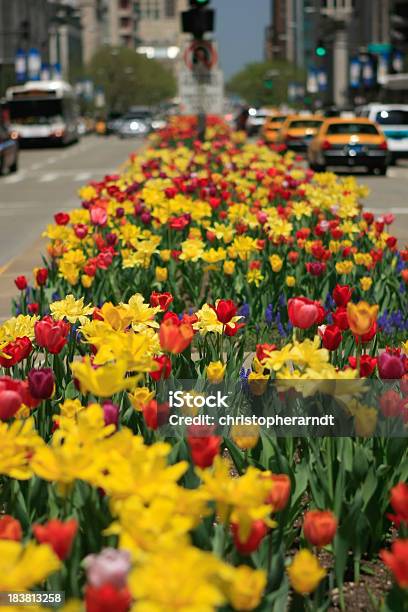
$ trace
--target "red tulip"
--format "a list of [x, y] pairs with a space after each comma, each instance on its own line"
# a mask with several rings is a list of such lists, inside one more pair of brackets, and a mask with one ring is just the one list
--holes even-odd
[[108, 218], [107, 212], [105, 208], [98, 206], [93, 206], [90, 210], [90, 216], [92, 224], [98, 226], [105, 226], [107, 222]]
[[206, 468], [212, 466], [215, 456], [219, 455], [221, 440], [221, 436], [207, 435], [203, 431], [203, 435], [199, 435], [200, 432], [195, 428], [190, 430], [191, 433], [188, 435], [187, 439], [193, 463], [200, 468]]
[[229, 323], [234, 316], [236, 315], [237, 311], [237, 307], [232, 300], [220, 299], [217, 303], [214, 309], [217, 315], [218, 320], [225, 325]]
[[268, 528], [264, 521], [260, 519], [253, 521], [250, 532], [246, 540], [242, 541], [239, 536], [239, 526], [236, 522], [231, 524], [231, 529], [235, 546], [238, 551], [239, 552], [244, 555], [249, 555], [258, 549], [262, 540], [268, 532]]
[[256, 357], [257, 357], [259, 361], [261, 361], [266, 358], [267, 358], [269, 353], [277, 349], [277, 344], [272, 344], [264, 343], [262, 344], [257, 344], [256, 347]]
[[237, 322], [239, 323], [229, 323], [225, 325], [224, 332], [226, 336], [232, 337], [236, 335], [241, 328], [245, 327], [245, 323], [241, 323]]
[[3, 515], [0, 519], [0, 540], [21, 541], [23, 535], [21, 526], [20, 522], [13, 517], [9, 515]]
[[14, 281], [17, 288], [21, 291], [25, 290], [27, 288], [28, 284], [27, 279], [24, 275], [19, 275], [21, 276], [17, 276]]
[[272, 480], [272, 487], [270, 492], [265, 503], [271, 504], [273, 508], [273, 512], [278, 512], [285, 508], [289, 499], [291, 490], [291, 482], [289, 476], [285, 474], [272, 474], [268, 477]]
[[74, 225], [74, 230], [76, 237], [82, 240], [86, 237], [88, 233], [88, 229], [87, 225], [81, 223]]
[[324, 318], [325, 312], [323, 308], [319, 302], [310, 300], [308, 298], [300, 297], [288, 299], [288, 314], [290, 321], [294, 327], [297, 327], [303, 329], [307, 329], [316, 324], [320, 324]]
[[408, 484], [401, 482], [395, 486], [391, 489], [390, 496], [390, 503], [396, 515], [386, 515], [399, 526], [402, 521], [408, 526]]
[[333, 351], [337, 349], [340, 344], [342, 340], [342, 336], [341, 331], [337, 326], [333, 324], [334, 325], [327, 325], [321, 335], [322, 340], [322, 344], [327, 350]]
[[17, 412], [22, 404], [22, 400], [21, 396], [17, 391], [11, 390], [0, 390], [0, 420], [6, 420], [12, 418]]
[[160, 324], [159, 337], [160, 343], [162, 350], [175, 354], [178, 354], [184, 351], [190, 344], [194, 336], [194, 332], [191, 324], [180, 321], [175, 322], [173, 319], [166, 319]]
[[49, 544], [61, 561], [66, 559], [70, 553], [73, 541], [77, 532], [78, 524], [75, 519], [71, 519], [64, 522], [57, 519], [52, 519], [43, 525], [37, 524], [33, 525], [33, 532], [36, 539], [39, 543], [45, 544]]
[[29, 314], [34, 315], [35, 315], [39, 313], [39, 304], [35, 302], [28, 304], [27, 309]]
[[[369, 355], [362, 355], [360, 359], [360, 376], [365, 378], [371, 376], [374, 371], [377, 364], [377, 358]], [[349, 363], [352, 369], [356, 369], [357, 365], [357, 361], [356, 357], [349, 357]]]
[[36, 343], [41, 347], [47, 350], [52, 354], [58, 354], [60, 352], [67, 342], [67, 337], [70, 329], [70, 325], [63, 321], [55, 321], [49, 316], [45, 316], [41, 321], [37, 321], [34, 327]]
[[160, 426], [166, 423], [168, 418], [169, 410], [169, 405], [166, 403], [159, 404], [156, 400], [152, 399], [148, 404], [144, 405], [142, 409], [143, 415], [147, 426], [155, 431]]
[[325, 511], [313, 510], [305, 513], [303, 527], [305, 538], [313, 545], [318, 547], [322, 547], [333, 541], [337, 528], [337, 519], [331, 511]]
[[59, 212], [54, 215], [54, 219], [57, 225], [59, 225], [64, 226], [68, 224], [70, 220], [70, 218], [69, 214], [63, 212]]
[[36, 272], [35, 278], [38, 285], [41, 286], [45, 285], [47, 281], [48, 275], [48, 270], [45, 268], [39, 268]]
[[404, 364], [402, 358], [398, 355], [385, 352], [378, 356], [377, 362], [379, 375], [381, 379], [387, 379], [396, 380], [401, 378], [405, 373], [405, 369]]
[[402, 588], [407, 589], [408, 587], [408, 539], [400, 539], [393, 542], [391, 548], [391, 552], [386, 550], [381, 550], [379, 556], [387, 567], [391, 570], [398, 585]]
[[157, 357], [154, 357], [153, 361], [157, 364], [157, 369], [150, 372], [150, 375], [153, 380], [158, 381], [161, 379], [166, 379], [170, 376], [171, 370], [171, 361], [167, 355], [162, 355]]
[[173, 296], [169, 292], [159, 293], [155, 291], [151, 293], [150, 302], [151, 306], [155, 307], [159, 306], [162, 311], [166, 311], [170, 305], [173, 301]]
[[352, 289], [347, 285], [341, 285], [337, 284], [333, 290], [333, 298], [337, 306], [342, 307], [346, 307], [352, 296]]
[[53, 395], [55, 382], [53, 371], [51, 368], [32, 368], [28, 374], [28, 378], [29, 390], [33, 397], [41, 400], [48, 399]]
[[128, 612], [132, 599], [131, 595], [127, 587], [119, 589], [108, 583], [99, 587], [94, 587], [88, 584], [85, 590], [85, 596], [86, 612]]
[[13, 366], [25, 359], [29, 356], [32, 350], [32, 343], [28, 337], [23, 336], [15, 339], [2, 348], [2, 352], [5, 356], [0, 356], [0, 365], [5, 368], [8, 368]]
[[332, 313], [333, 323], [338, 326], [340, 330], [345, 331], [349, 328], [349, 324], [348, 319], [347, 312], [346, 308], [341, 306], [341, 307], [336, 308], [338, 309]]

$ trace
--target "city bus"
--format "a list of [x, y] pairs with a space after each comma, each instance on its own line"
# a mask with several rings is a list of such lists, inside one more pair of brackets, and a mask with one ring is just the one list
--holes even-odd
[[78, 141], [79, 137], [78, 124], [78, 111], [74, 91], [70, 85], [62, 81], [38, 81], [8, 88], [6, 92], [6, 100], [10, 121], [11, 136], [22, 144], [46, 142], [64, 145]]

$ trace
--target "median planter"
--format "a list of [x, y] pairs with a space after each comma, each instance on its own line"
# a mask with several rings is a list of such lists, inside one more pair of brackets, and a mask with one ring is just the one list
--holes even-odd
[[121, 173], [80, 188], [78, 209], [60, 212], [44, 232], [49, 241], [43, 267], [34, 271], [33, 279], [18, 278], [13, 315], [0, 328], [0, 500], [5, 513], [0, 519], [0, 548], [5, 570], [0, 578], [0, 591], [65, 592], [66, 610], [283, 610], [323, 610], [334, 604], [353, 611], [350, 581], [359, 589], [370, 574], [389, 568], [394, 586], [371, 582], [371, 602], [386, 598], [389, 611], [406, 607], [407, 475], [408, 370], [406, 337], [408, 252], [399, 250], [391, 231], [392, 215], [376, 218], [362, 208], [365, 191], [354, 179], [310, 172], [298, 165], [292, 153], [277, 153], [262, 143], [250, 144], [215, 118], [210, 118], [206, 143], [196, 141], [193, 120], [170, 124], [141, 155], [134, 155]]

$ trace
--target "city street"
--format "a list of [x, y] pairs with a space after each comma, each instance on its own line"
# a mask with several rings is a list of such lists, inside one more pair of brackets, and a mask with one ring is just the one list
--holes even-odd
[[82, 139], [80, 143], [64, 148], [23, 149], [20, 153], [19, 170], [16, 174], [0, 177], [0, 269], [18, 254], [25, 250], [37, 239], [48, 223], [52, 222], [54, 213], [63, 210], [68, 210], [78, 204], [77, 189], [91, 180], [98, 180], [108, 173], [115, 172], [126, 160], [131, 152], [140, 147], [140, 141], [136, 139], [120, 140], [116, 137], [102, 138], [92, 135]]
[[[130, 153], [140, 147], [141, 143], [138, 139], [121, 140], [115, 137], [102, 138], [92, 135], [85, 138], [78, 144], [65, 148], [57, 148], [23, 149], [20, 154], [20, 168], [18, 173], [0, 177], [0, 269], [19, 253], [26, 249], [35, 241], [52, 218], [53, 214], [61, 210], [68, 210], [78, 204], [76, 193], [78, 188], [91, 180], [97, 180], [107, 173], [116, 171], [126, 160]], [[403, 244], [408, 241], [408, 164], [400, 161], [398, 166], [390, 167], [387, 178], [356, 173], [359, 182], [368, 185], [371, 191], [366, 206], [376, 214], [390, 212], [396, 215], [394, 231]]]

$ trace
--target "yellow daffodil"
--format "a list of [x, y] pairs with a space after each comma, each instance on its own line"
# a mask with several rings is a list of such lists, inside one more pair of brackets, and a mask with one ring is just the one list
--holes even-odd
[[76, 300], [72, 294], [68, 294], [65, 299], [54, 302], [50, 304], [50, 312], [54, 319], [59, 320], [66, 319], [73, 324], [79, 321], [83, 326], [88, 320], [88, 316], [93, 313], [94, 309], [91, 305], [84, 306], [84, 296]]
[[59, 559], [48, 544], [37, 544], [31, 541], [24, 545], [20, 542], [2, 539], [0, 542], [0, 592], [24, 591], [29, 589], [44, 582], [45, 579], [59, 569], [61, 565]]

